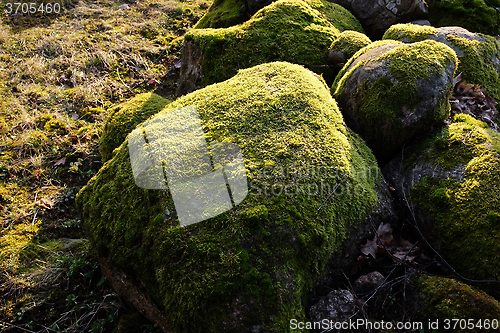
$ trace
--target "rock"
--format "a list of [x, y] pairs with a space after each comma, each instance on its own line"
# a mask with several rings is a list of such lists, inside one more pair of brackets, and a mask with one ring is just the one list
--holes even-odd
[[104, 129], [99, 142], [99, 149], [103, 162], [105, 162], [112, 158], [113, 150], [120, 146], [130, 132], [139, 124], [165, 107], [170, 101], [153, 93], [145, 93], [137, 95], [130, 100], [113, 107], [108, 111], [109, 117], [105, 124]]
[[360, 277], [354, 282], [353, 287], [356, 294], [361, 294], [368, 293], [373, 291], [380, 286], [381, 286], [385, 279], [385, 278], [379, 271], [374, 271]]
[[336, 65], [343, 64], [350, 58], [358, 51], [371, 43], [370, 39], [365, 35], [356, 31], [343, 31], [339, 36], [331, 45], [329, 49], [329, 60]]
[[[497, 35], [500, 30], [500, 23], [497, 10], [486, 4], [496, 1], [476, 1], [466, 2], [459, 0], [442, 1], [438, 0], [425, 0], [428, 6], [429, 16], [428, 18], [432, 26], [438, 27], [455, 26], [461, 27], [473, 32], [491, 35]], [[498, 7], [498, 2], [495, 3]]]
[[400, 157], [392, 161], [383, 169], [386, 178], [412, 213], [410, 218], [416, 221], [424, 235], [461, 276], [474, 279], [500, 279], [500, 261], [498, 255], [500, 248], [499, 236], [500, 232], [500, 160], [499, 153], [500, 137], [484, 123], [464, 114], [456, 114], [452, 123], [436, 133], [426, 142], [413, 151], [409, 150]]
[[498, 100], [500, 97], [500, 44], [494, 37], [472, 33], [464, 28], [458, 27], [443, 27], [438, 29], [433, 27], [425, 26], [418, 26], [410, 24], [397, 24], [388, 29], [382, 38], [387, 39], [394, 39], [402, 41], [406, 43], [427, 40], [434, 40], [445, 44], [454, 50], [459, 60], [459, 64], [456, 73], [462, 73], [462, 80], [471, 83], [479, 84], [488, 91], [490, 95]]
[[427, 20], [413, 20], [415, 21], [411, 21], [410, 23], [416, 25], [427, 26], [431, 26], [431, 23]]
[[[274, 62], [242, 70], [230, 80], [204, 88], [180, 98], [142, 125], [151, 149], [172, 147], [170, 143], [163, 145], [156, 143], [154, 127], [159, 121], [183, 107], [192, 106], [196, 108], [205, 138], [214, 150], [217, 142], [230, 142], [239, 147], [243, 156], [249, 192], [243, 201], [227, 211], [201, 222], [181, 227], [177, 207], [168, 189], [146, 189], [136, 185], [129, 155], [129, 139], [125, 140], [112, 157], [78, 194], [76, 201], [81, 210], [85, 227], [97, 251], [105, 272], [118, 291], [132, 298], [134, 306], [146, 317], [173, 331], [235, 332], [270, 331], [282, 332], [288, 330], [290, 318], [307, 320], [303, 300], [309, 291], [335, 260], [343, 263], [345, 254], [359, 246], [352, 241], [368, 237], [373, 223], [378, 224], [392, 212], [392, 202], [373, 156], [361, 139], [345, 126], [341, 114], [324, 81], [317, 75], [298, 65]], [[366, 230], [365, 235], [357, 234], [358, 230]]]
[[322, 298], [309, 309], [309, 318], [314, 322], [320, 322], [324, 320], [339, 322], [343, 321], [350, 317], [356, 311], [354, 296], [347, 290], [336, 290], [329, 293], [326, 297]]
[[[328, 48], [334, 40], [340, 33], [319, 11], [314, 9], [302, 0], [280, 0], [264, 8], [258, 12], [248, 21], [238, 26], [225, 29], [192, 29], [184, 37], [186, 47], [183, 48], [180, 78], [180, 87], [176, 95], [193, 91], [197, 88], [228, 79], [236, 74], [238, 70], [277, 60], [303, 64], [320, 73], [333, 76], [333, 70], [326, 66], [328, 59]], [[193, 50], [197, 53], [194, 57], [190, 54]]]
[[[256, 12], [275, 1], [271, 0], [215, 0], [209, 10], [198, 22], [194, 27], [195, 29], [216, 28], [225, 28], [242, 23], [249, 20]], [[348, 10], [337, 4], [324, 0], [302, 0], [307, 4], [318, 11], [339, 30], [353, 30], [363, 32], [363, 29], [360, 23]]]
[[358, 52], [347, 62], [335, 80], [332, 89], [348, 125], [363, 138], [379, 159], [385, 160], [395, 153], [408, 141], [433, 127], [442, 123], [449, 115], [449, 101], [457, 59], [453, 50], [441, 43], [433, 41], [425, 41], [408, 45], [403, 45], [393, 41], [383, 41], [371, 44]]
[[361, 23], [368, 35], [374, 39], [379, 39], [390, 26], [402, 22], [409, 22], [413, 20], [424, 18], [428, 13], [426, 3], [422, 0], [337, 0], [332, 1], [337, 3], [350, 11]]
[[[440, 324], [445, 322], [444, 319], [457, 318], [468, 318], [473, 319], [475, 323], [480, 319], [481, 323], [486, 322], [491, 323], [492, 320], [498, 320], [500, 313], [500, 305], [497, 300], [479, 289], [453, 279], [436, 276], [417, 275], [412, 278], [413, 294], [411, 301], [407, 307], [412, 314], [415, 321], [419, 320], [435, 322], [435, 320], [439, 320]], [[476, 332], [476, 330], [468, 329], [460, 331]]]

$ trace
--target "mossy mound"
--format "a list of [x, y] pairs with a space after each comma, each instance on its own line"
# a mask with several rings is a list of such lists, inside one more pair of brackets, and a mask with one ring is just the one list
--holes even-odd
[[[418, 277], [414, 280], [417, 288], [424, 302], [424, 306], [420, 311], [422, 316], [426, 319], [439, 319], [439, 327], [442, 329], [446, 327], [456, 332], [479, 332], [490, 331], [492, 328], [491, 324], [493, 319], [495, 319], [498, 327], [498, 318], [500, 318], [500, 305], [498, 301], [484, 292], [458, 281], [452, 279], [435, 276], [427, 276], [423, 275]], [[470, 327], [462, 322], [457, 325], [452, 318], [461, 319], [474, 319], [474, 326]], [[481, 319], [482, 327], [476, 325]], [[445, 322], [446, 318], [449, 322]]]
[[329, 52], [329, 59], [335, 63], [345, 63], [349, 59], [357, 52], [361, 49], [371, 44], [371, 40], [367, 36], [362, 33], [355, 31], [350, 30], [342, 32], [336, 40], [330, 45]]
[[[272, 3], [272, 0], [262, 1], [240, 0], [215, 0], [207, 12], [194, 27], [195, 29], [218, 28], [225, 28], [243, 23], [259, 10]], [[364, 32], [360, 22], [346, 9], [340, 5], [323, 0], [302, 0], [315, 9], [319, 11], [324, 18], [331, 22], [334, 26], [340, 30], [352, 30]]]
[[454, 123], [446, 127], [429, 142], [424, 156], [427, 161], [434, 163], [447, 170], [465, 164], [466, 175], [463, 180], [426, 177], [415, 185], [412, 191], [416, 207], [424, 213], [426, 218], [438, 234], [445, 257], [449, 259], [455, 269], [465, 277], [480, 279], [500, 279], [500, 199], [500, 135], [487, 128], [486, 124], [464, 114], [455, 115]]
[[500, 44], [494, 37], [481, 34], [474, 34], [460, 27], [449, 27], [437, 28], [426, 26], [421, 26], [410, 24], [397, 24], [388, 29], [382, 38], [387, 39], [394, 39], [402, 41], [406, 43], [416, 42], [428, 39], [444, 43], [453, 49], [456, 53], [460, 61], [457, 69], [457, 73], [462, 73], [462, 79], [469, 83], [479, 84], [488, 91], [491, 96], [498, 100], [500, 99]]
[[456, 65], [458, 61], [453, 50], [440, 42], [428, 41], [401, 45], [388, 40], [387, 44], [383, 42], [371, 44], [357, 52], [344, 67], [336, 80], [337, 84], [334, 95], [339, 104], [349, 126], [355, 131], [360, 134], [377, 156], [383, 159], [389, 157], [406, 142], [448, 118], [450, 106], [448, 100], [452, 90], [452, 82]]
[[103, 162], [105, 162], [112, 158], [113, 150], [120, 146], [129, 133], [140, 123], [144, 121], [151, 116], [163, 109], [170, 101], [153, 93], [145, 93], [138, 95], [126, 102], [115, 106], [108, 110], [109, 116], [108, 120], [105, 125], [99, 144], [99, 149]]
[[428, 19], [434, 27], [455, 26], [459, 26], [473, 32], [491, 35], [496, 35], [500, 33], [500, 26], [499, 13], [493, 8], [487, 5], [488, 2], [494, 6], [500, 7], [500, 0], [490, 0], [486, 2], [482, 0], [449, 0], [445, 1], [439, 0], [426, 0], [428, 7], [429, 15]]
[[239, 69], [248, 68], [256, 65], [273, 61], [284, 61], [306, 65], [319, 73], [328, 60], [328, 48], [340, 33], [338, 29], [316, 9], [314, 9], [302, 0], [280, 0], [269, 5], [259, 11], [248, 21], [240, 25], [224, 29], [192, 29], [185, 36], [185, 42], [192, 42], [200, 47], [202, 52], [201, 66], [203, 75], [200, 85], [204, 86], [228, 79], [235, 75]]
[[[290, 332], [289, 318], [305, 319], [305, 296], [328, 263], [341, 249], [348, 234], [348, 227], [364, 222], [377, 203], [377, 184], [380, 178], [374, 157], [361, 139], [348, 129], [324, 81], [315, 74], [298, 65], [276, 62], [241, 70], [234, 78], [191, 93], [166, 106], [154, 119], [185, 106], [196, 106], [207, 142], [229, 142], [239, 145], [243, 154], [250, 191], [244, 201], [232, 209], [208, 220], [180, 228], [170, 191], [142, 189], [134, 184], [127, 140], [117, 149], [115, 154], [78, 194], [77, 199], [86, 228], [101, 256], [110, 255], [115, 265], [132, 279], [143, 282], [148, 295], [161, 308], [175, 332], [245, 332], [257, 327], [263, 331]], [[344, 188], [320, 207], [339, 181]]]

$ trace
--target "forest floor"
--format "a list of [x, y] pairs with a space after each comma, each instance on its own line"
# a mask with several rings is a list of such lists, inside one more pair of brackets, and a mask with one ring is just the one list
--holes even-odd
[[74, 200], [77, 193], [102, 165], [97, 146], [109, 107], [142, 92], [153, 91], [172, 101], [179, 73], [182, 36], [207, 10], [211, 3], [200, 0], [142, 0], [135, 2], [115, 2], [107, 0], [88, 0], [71, 3], [65, 0], [54, 0], [50, 6], [38, 4], [35, 14], [26, 14], [27, 8], [20, 6], [17, 13], [7, 1], [0, 4], [0, 282], [0, 332], [112, 332], [128, 315], [141, 332], [160, 332], [154, 324], [140, 319], [119, 299], [103, 276], [83, 230]]

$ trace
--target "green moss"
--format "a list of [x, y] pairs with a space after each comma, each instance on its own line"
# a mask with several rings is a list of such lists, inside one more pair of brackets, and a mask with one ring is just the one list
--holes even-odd
[[332, 95], [336, 95], [338, 90], [339, 92], [343, 90], [347, 77], [345, 80], [341, 80], [347, 75], [345, 74], [349, 72], [349, 77], [352, 72], [351, 72], [354, 68], [350, 69], [351, 65], [357, 58], [371, 50], [384, 45], [388, 45], [399, 44], [403, 45], [403, 43], [398, 41], [392, 40], [382, 40], [380, 41], [376, 41], [364, 47], [358, 51], [348, 60], [339, 73], [338, 73], [332, 86]]
[[[439, 98], [443, 101], [432, 110], [428, 110], [425, 115], [410, 127], [404, 127], [402, 121], [406, 116], [403, 109], [411, 110], [417, 107], [420, 103], [425, 102], [418, 92], [417, 80], [430, 79], [431, 75], [449, 75], [453, 77], [454, 73], [449, 73], [450, 65], [453, 69], [458, 61], [453, 50], [444, 44], [433, 41], [423, 41], [414, 44], [398, 46], [373, 59], [366, 59], [349, 68], [350, 64], [358, 57], [374, 47], [370, 44], [367, 50], [363, 48], [345, 65], [342, 71], [346, 72], [338, 82], [335, 94], [335, 98], [354, 98], [356, 105], [353, 111], [357, 118], [357, 130], [368, 143], [377, 153], [386, 152], [396, 148], [399, 143], [406, 141], [421, 131], [425, 130], [447, 118], [449, 114], [449, 106], [448, 97], [452, 89], [451, 83], [446, 92]], [[343, 96], [346, 83], [356, 69], [370, 61], [378, 61], [381, 60], [388, 60], [388, 69], [393, 78], [383, 76], [372, 82], [367, 80], [358, 84], [358, 89], [354, 96]], [[384, 136], [380, 135], [380, 129], [384, 129]], [[385, 45], [382, 41], [379, 45]]]
[[500, 213], [499, 191], [500, 187], [500, 158], [494, 145], [498, 145], [498, 137], [492, 137], [489, 133], [495, 133], [481, 125], [470, 125], [476, 122], [466, 114], [467, 122], [453, 123], [436, 136], [446, 138], [446, 145], [444, 150], [432, 143], [426, 156], [428, 160], [446, 168], [452, 167], [459, 163], [465, 163], [466, 176], [463, 181], [449, 179], [445, 180], [426, 178], [417, 184], [413, 190], [415, 200], [419, 209], [423, 210], [432, 223], [442, 240], [442, 247], [452, 264], [461, 274], [470, 278], [489, 279], [500, 279], [500, 225], [495, 217]]
[[210, 7], [208, 11], [196, 24], [193, 28], [199, 29], [210, 28], [224, 28], [243, 23], [247, 18], [244, 12], [246, 5], [245, 0], [215, 0]]
[[457, 73], [462, 73], [462, 78], [465, 82], [478, 84], [485, 88], [491, 96], [498, 100], [500, 99], [500, 81], [499, 77], [500, 69], [499, 65], [494, 62], [493, 57], [500, 58], [500, 43], [494, 37], [483, 35], [487, 40], [485, 42], [473, 41], [463, 38], [456, 37], [451, 35], [446, 38], [451, 44], [463, 50], [464, 54], [459, 57], [460, 63], [457, 69]]
[[[265, 331], [288, 332], [290, 317], [305, 321], [305, 296], [335, 253], [340, 250], [349, 226], [363, 220], [378, 200], [374, 190], [377, 174], [367, 172], [376, 162], [370, 151], [358, 137], [345, 127], [342, 117], [323, 80], [301, 66], [278, 62], [265, 64], [241, 71], [232, 79], [191, 93], [168, 105], [161, 114], [192, 104], [198, 110], [206, 140], [235, 143], [241, 148], [245, 161], [250, 191], [244, 201], [232, 209], [209, 220], [182, 228], [176, 218], [172, 199], [167, 191], [142, 189], [135, 185], [129, 160], [127, 140], [116, 150], [116, 154], [82, 190], [77, 197], [85, 225], [101, 255], [110, 253], [117, 266], [132, 277], [144, 282], [152, 299], [163, 308], [175, 332], [219, 332], [224, 321], [226, 332], [241, 332], [242, 328], [234, 323], [233, 310], [244, 313], [243, 322], [247, 327], [263, 322]], [[318, 212], [318, 208], [345, 173], [349, 176], [343, 184], [355, 190], [334, 197]], [[260, 229], [248, 223], [257, 219]], [[353, 198], [356, 188], [360, 195]]]
[[383, 35], [382, 39], [399, 40], [407, 43], [410, 42], [417, 42], [425, 40], [428, 37], [436, 33], [438, 30], [437, 28], [430, 26], [415, 25], [410, 23], [408, 24], [397, 24], [390, 27]]
[[[433, 26], [437, 27], [452, 26], [460, 26], [472, 32], [489, 34], [490, 35], [497, 35], [500, 29], [499, 13], [494, 9], [488, 6], [485, 1], [479, 0], [449, 0], [445, 1], [439, 0], [426, 0], [429, 10], [429, 20]], [[500, 1], [496, 0], [490, 0], [488, 1], [497, 7], [500, 7]]]
[[303, 0], [313, 8], [319, 11], [322, 15], [322, 16], [333, 24], [333, 26], [342, 31], [345, 30], [350, 30], [362, 33], [364, 33], [361, 23], [357, 20], [355, 16], [342, 6], [338, 4], [323, 0]]
[[[462, 73], [462, 80], [480, 85], [487, 90], [490, 95], [497, 99], [500, 99], [500, 82], [499, 78], [500, 68], [497, 62], [500, 55], [500, 44], [494, 37], [478, 34], [487, 39], [483, 42], [449, 35], [445, 39], [452, 45], [462, 52], [456, 52], [460, 61], [456, 73]], [[435, 33], [439, 30], [433, 27], [413, 25], [414, 24], [397, 24], [388, 29], [382, 38], [387, 39], [394, 39], [406, 42], [416, 42], [428, 39], [432, 39], [436, 38]]]
[[336, 40], [332, 43], [330, 47], [330, 51], [340, 51], [344, 53], [346, 59], [350, 58], [357, 52], [361, 49], [371, 44], [371, 40], [367, 36], [362, 33], [355, 31], [350, 30], [342, 32]]
[[200, 46], [203, 52], [202, 65], [204, 77], [201, 82], [202, 86], [228, 79], [236, 74], [239, 69], [245, 68], [272, 61], [285, 61], [308, 65], [320, 72], [321, 66], [327, 63], [328, 55], [328, 48], [340, 32], [319, 12], [300, 0], [279, 0], [260, 10], [248, 21], [240, 25], [224, 29], [192, 29], [185, 36], [185, 41], [191, 41]]
[[145, 93], [138, 95], [126, 102], [113, 107], [109, 111], [109, 118], [105, 125], [99, 144], [99, 148], [103, 161], [111, 159], [114, 148], [119, 147], [128, 134], [139, 124], [151, 116], [157, 113], [165, 107], [170, 101], [153, 93]]
[[[451, 329], [455, 323], [451, 320], [454, 318], [461, 319], [475, 319], [474, 324], [480, 319], [484, 323], [486, 319], [490, 322], [494, 319], [498, 320], [500, 316], [500, 305], [498, 301], [484, 292], [463, 283], [452, 279], [434, 276], [427, 276], [423, 275], [415, 279], [417, 287], [424, 299], [425, 304], [422, 311], [425, 318], [434, 319], [440, 319], [440, 328], [444, 327], [443, 319], [450, 319]], [[488, 328], [475, 326], [474, 328], [460, 329], [460, 324], [452, 330], [459, 332], [480, 332], [489, 331]]]

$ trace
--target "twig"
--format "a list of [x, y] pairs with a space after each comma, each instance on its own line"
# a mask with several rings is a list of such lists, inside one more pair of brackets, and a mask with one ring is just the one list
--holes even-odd
[[317, 210], [318, 211], [322, 208], [335, 192], [339, 186], [343, 183], [348, 176], [348, 175], [346, 172], [344, 175], [344, 178], [338, 183], [337, 184], [333, 190], [327, 197], [320, 206]]

